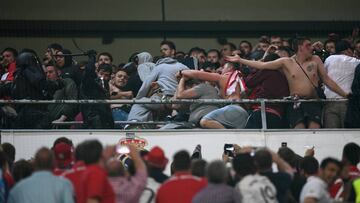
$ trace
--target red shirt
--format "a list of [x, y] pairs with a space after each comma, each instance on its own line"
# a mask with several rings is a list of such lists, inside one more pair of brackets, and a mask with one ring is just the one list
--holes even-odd
[[5, 81], [13, 81], [14, 79], [14, 75], [16, 68], [16, 62], [11, 62], [13, 63], [8, 64], [7, 68], [7, 72], [8, 74], [5, 79]]
[[86, 201], [83, 190], [85, 189], [84, 186], [85, 186], [82, 181], [83, 181], [83, 175], [86, 169], [86, 166], [84, 162], [80, 161], [76, 162], [72, 168], [73, 169], [68, 170], [61, 174], [61, 175], [70, 180], [73, 186], [75, 194], [75, 198], [77, 203], [83, 202], [87, 202]]
[[83, 181], [85, 201], [86, 200], [90, 198], [94, 198], [98, 199], [100, 203], [115, 203], [115, 195], [111, 185], [108, 179], [106, 171], [100, 166], [95, 164], [91, 165], [88, 165], [84, 173], [83, 174]]
[[[340, 200], [340, 199], [344, 198], [344, 181], [340, 178], [339, 178], [331, 185], [330, 190], [330, 194], [332, 198], [336, 200]], [[360, 170], [355, 166], [349, 166], [349, 179], [352, 180], [353, 180], [360, 177]]]
[[191, 203], [193, 197], [202, 189], [208, 185], [206, 179], [193, 176], [189, 173], [179, 172], [173, 176], [163, 183], [159, 189], [156, 198], [156, 203]]

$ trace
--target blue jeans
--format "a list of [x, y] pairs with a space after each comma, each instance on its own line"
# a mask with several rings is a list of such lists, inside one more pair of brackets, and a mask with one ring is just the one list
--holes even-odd
[[[113, 108], [112, 111], [113, 120], [116, 121], [127, 121], [128, 115], [128, 113], [119, 108]], [[115, 124], [115, 127], [118, 128], [123, 128], [125, 124]]]

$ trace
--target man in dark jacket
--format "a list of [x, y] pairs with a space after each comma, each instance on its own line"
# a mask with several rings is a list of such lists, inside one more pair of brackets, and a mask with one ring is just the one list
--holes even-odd
[[[96, 72], [95, 62], [96, 60], [96, 54], [89, 54], [89, 60], [87, 65], [86, 65], [80, 88], [80, 99], [89, 99], [102, 100], [109, 99], [109, 86], [108, 81], [103, 80], [103, 78], [99, 78]], [[84, 118], [84, 124], [85, 128], [114, 128], [114, 123], [111, 110], [109, 104], [85, 104], [80, 107]]]

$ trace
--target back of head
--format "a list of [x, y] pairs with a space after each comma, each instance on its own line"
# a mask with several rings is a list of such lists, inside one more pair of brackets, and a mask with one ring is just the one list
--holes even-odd
[[174, 155], [173, 160], [173, 166], [174, 172], [183, 171], [189, 171], [191, 166], [191, 161], [190, 156], [188, 152], [184, 150], [181, 150]]
[[292, 167], [294, 168], [298, 168], [299, 167], [299, 163], [301, 159], [301, 157], [296, 154], [295, 153], [293, 150], [287, 147], [280, 147], [278, 151], [278, 155], [284, 160]]
[[270, 152], [266, 149], [264, 148], [259, 150], [255, 153], [254, 160], [257, 167], [260, 172], [265, 171], [271, 170], [272, 166], [272, 156]]
[[357, 165], [360, 161], [360, 146], [357, 144], [352, 142], [345, 145], [343, 149], [343, 155], [342, 153], [343, 161], [348, 163], [354, 166], [358, 166]]
[[199, 177], [204, 177], [205, 175], [205, 171], [207, 166], [207, 162], [205, 160], [201, 159], [196, 159], [192, 161], [191, 166], [191, 171], [192, 175]]
[[227, 180], [227, 170], [225, 165], [223, 161], [218, 160], [210, 163], [206, 168], [206, 176], [209, 182], [212, 183], [216, 184], [225, 183]]
[[344, 51], [349, 50], [347, 49], [351, 49], [351, 45], [349, 41], [345, 40], [341, 40], [337, 42], [335, 46], [335, 48], [336, 54], [340, 54]]
[[15, 154], [16, 152], [15, 148], [12, 144], [8, 143], [4, 143], [2, 144], [1, 145], [1, 146], [3, 150], [7, 156], [7, 157], [9, 160], [9, 161], [13, 162], [15, 159]]
[[[73, 60], [72, 56], [67, 55], [65, 56], [64, 57], [65, 62], [64, 67], [69, 67], [73, 65]], [[72, 54], [72, 53], [71, 51], [67, 49], [63, 49], [61, 52], [64, 54]]]
[[22, 159], [14, 163], [12, 171], [13, 179], [14, 177], [15, 182], [18, 182], [23, 179], [31, 175], [34, 169], [33, 168], [32, 164], [27, 161]]
[[125, 169], [121, 161], [117, 160], [119, 159], [111, 158], [113, 159], [108, 160], [106, 164], [106, 168], [108, 173], [108, 176], [113, 177], [118, 177], [125, 176]]
[[303, 170], [304, 174], [308, 176], [315, 175], [318, 173], [319, 168], [319, 164], [316, 158], [315, 158], [311, 156], [307, 156], [303, 158], [300, 165], [300, 169]]
[[233, 163], [233, 167], [237, 175], [241, 177], [244, 177], [251, 174], [255, 174], [256, 172], [256, 168], [253, 157], [248, 153], [243, 153], [235, 156], [232, 162]]
[[102, 152], [103, 148], [101, 143], [97, 140], [87, 140], [82, 143], [82, 149], [84, 154], [83, 161], [87, 164], [95, 164], [99, 162], [102, 155]]
[[49, 149], [45, 147], [44, 147], [40, 149], [39, 149], [35, 155], [34, 165], [36, 170], [46, 170], [50, 171], [53, 169], [54, 165], [54, 157], [53, 152]]

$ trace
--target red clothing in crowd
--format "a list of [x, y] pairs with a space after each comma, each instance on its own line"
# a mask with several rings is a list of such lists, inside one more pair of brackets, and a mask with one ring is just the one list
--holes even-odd
[[72, 184], [74, 189], [76, 202], [78, 203], [82, 202], [86, 202], [86, 200], [84, 194], [84, 188], [85, 186], [82, 181], [83, 181], [83, 174], [85, 173], [86, 167], [85, 163], [81, 161], [77, 161], [71, 169], [62, 173], [62, 177], [63, 176], [71, 181]]
[[[343, 199], [344, 197], [344, 183], [342, 179], [340, 178], [338, 178], [330, 188], [330, 194], [332, 198], [336, 200]], [[355, 166], [349, 166], [349, 180], [353, 180], [360, 177], [360, 170]]]
[[191, 203], [193, 197], [202, 189], [208, 185], [206, 179], [193, 176], [189, 173], [183, 173], [178, 172], [174, 176], [170, 178], [159, 187], [158, 193], [156, 197], [156, 203]]
[[[83, 193], [85, 197], [85, 201], [90, 198], [94, 198], [98, 199], [100, 203], [115, 203], [115, 195], [111, 185], [108, 179], [106, 171], [100, 166], [95, 164], [93, 165], [88, 165], [84, 173], [83, 174], [83, 183], [84, 187], [83, 189]], [[83, 202], [78, 202], [81, 203]]]
[[16, 62], [12, 62], [14, 63], [10, 63], [7, 68], [8, 75], [7, 76], [5, 80], [8, 81], [13, 81], [14, 79], [14, 73], [16, 69]]

